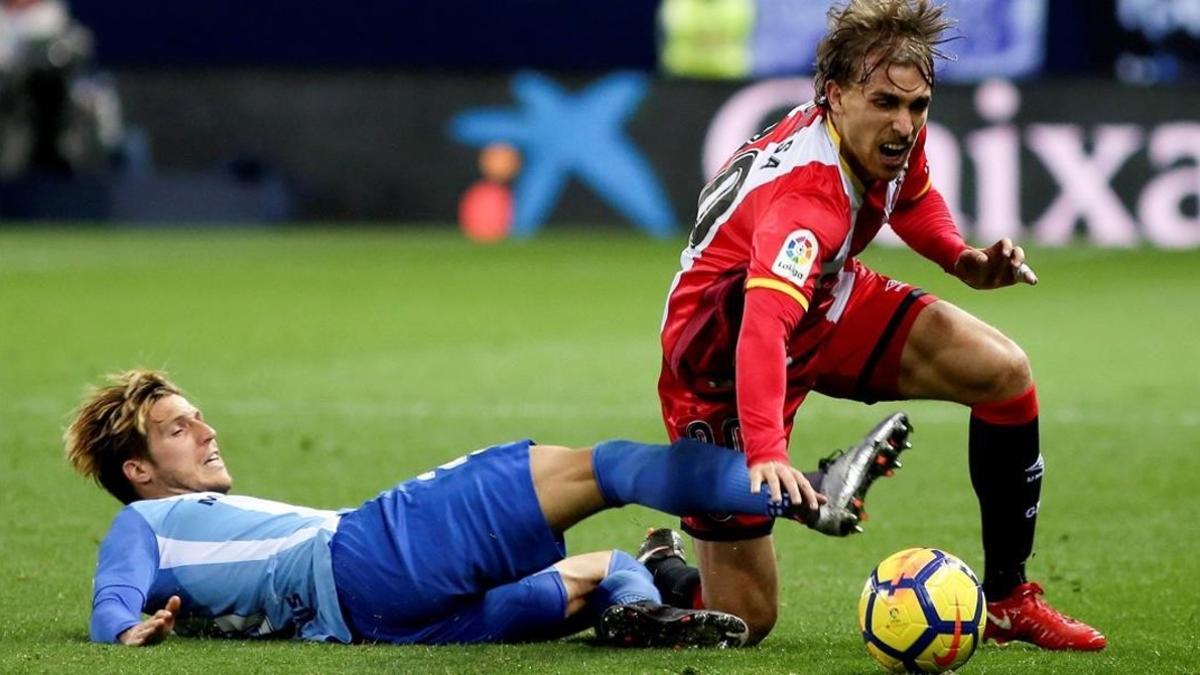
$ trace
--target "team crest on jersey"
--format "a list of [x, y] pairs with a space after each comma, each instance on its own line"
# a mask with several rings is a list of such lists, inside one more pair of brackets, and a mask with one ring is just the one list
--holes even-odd
[[800, 229], [790, 234], [785, 241], [772, 267], [773, 272], [799, 286], [803, 286], [811, 271], [812, 267], [818, 256], [818, 242], [812, 232], [806, 229]]

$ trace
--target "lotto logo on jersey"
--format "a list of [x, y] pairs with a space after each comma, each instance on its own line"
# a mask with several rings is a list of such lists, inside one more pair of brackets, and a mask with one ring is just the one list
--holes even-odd
[[811, 271], [812, 267], [818, 256], [818, 244], [815, 236], [808, 229], [801, 229], [790, 234], [785, 241], [772, 267], [773, 272], [799, 286], [803, 286]]

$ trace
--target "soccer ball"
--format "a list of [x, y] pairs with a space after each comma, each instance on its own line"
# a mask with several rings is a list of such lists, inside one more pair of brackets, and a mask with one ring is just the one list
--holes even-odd
[[917, 672], [938, 673], [965, 665], [982, 639], [986, 617], [984, 596], [977, 578], [967, 565], [954, 556], [934, 548], [911, 548], [896, 553], [883, 560], [871, 573], [862, 592], [858, 608], [859, 626], [868, 651], [885, 669], [895, 672]]

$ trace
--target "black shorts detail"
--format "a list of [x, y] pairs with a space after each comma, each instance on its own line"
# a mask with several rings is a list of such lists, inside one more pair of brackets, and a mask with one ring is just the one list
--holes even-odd
[[681, 528], [684, 532], [698, 540], [718, 542], [738, 541], [756, 539], [767, 536], [772, 535], [775, 519], [765, 518], [761, 523], [747, 524], [738, 524], [730, 523], [722, 527], [715, 527], [703, 529], [691, 527], [685, 520], [681, 520]]

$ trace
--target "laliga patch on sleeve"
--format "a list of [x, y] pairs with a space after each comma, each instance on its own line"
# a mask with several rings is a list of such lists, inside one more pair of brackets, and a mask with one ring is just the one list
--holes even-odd
[[772, 272], [798, 286], [803, 286], [810, 274], [813, 265], [818, 258], [818, 243], [814, 234], [805, 228], [793, 232], [786, 238], [772, 267]]

